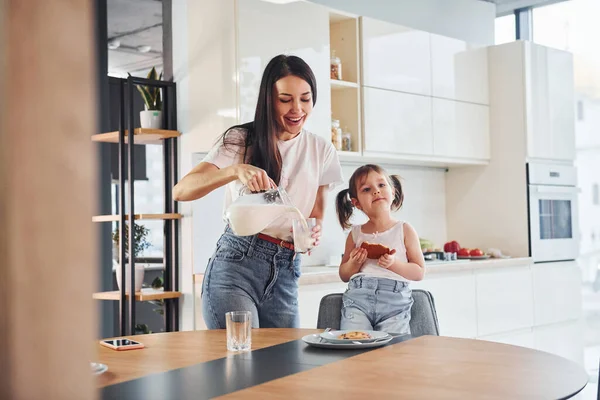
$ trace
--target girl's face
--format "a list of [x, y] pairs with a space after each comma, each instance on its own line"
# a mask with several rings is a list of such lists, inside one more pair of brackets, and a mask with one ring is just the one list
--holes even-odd
[[296, 76], [291, 75], [282, 78], [275, 83], [273, 97], [274, 95], [274, 107], [275, 117], [282, 134], [288, 133], [294, 136], [300, 133], [306, 120], [313, 110], [313, 104], [311, 86], [304, 80]]
[[352, 199], [355, 206], [364, 212], [369, 217], [378, 215], [384, 212], [389, 214], [394, 197], [393, 190], [386, 176], [375, 171], [371, 171], [367, 174], [357, 180], [357, 199]]

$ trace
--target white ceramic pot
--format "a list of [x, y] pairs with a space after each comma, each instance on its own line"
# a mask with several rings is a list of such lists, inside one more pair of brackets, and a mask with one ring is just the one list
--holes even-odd
[[141, 128], [156, 129], [162, 129], [162, 111], [150, 110], [145, 110], [140, 112], [140, 122]]
[[[135, 265], [135, 291], [137, 292], [141, 290], [145, 273], [144, 265]], [[117, 284], [120, 291], [121, 288], [121, 271], [120, 266], [117, 262], [113, 260], [113, 263], [116, 264], [116, 271], [115, 269]], [[131, 279], [130, 278], [131, 274], [130, 273], [129, 265], [128, 264], [125, 266], [126, 270], [126, 286], [125, 290], [127, 294], [129, 291]]]

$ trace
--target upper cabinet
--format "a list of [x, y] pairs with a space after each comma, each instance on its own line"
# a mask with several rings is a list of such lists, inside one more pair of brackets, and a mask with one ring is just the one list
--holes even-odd
[[357, 17], [329, 11], [329, 39], [331, 54], [330, 86], [331, 90], [331, 139], [335, 147], [341, 152], [359, 156], [362, 149], [362, 129], [360, 83], [359, 30]]
[[527, 155], [532, 158], [563, 160], [573, 160], [575, 156], [575, 112], [573, 66], [572, 56], [570, 53], [537, 45], [525, 46], [525, 73], [527, 85], [526, 99], [529, 110], [528, 143]]
[[[237, 39], [238, 75], [230, 78], [238, 81], [239, 110], [220, 110], [224, 113], [237, 113], [241, 122], [253, 120], [261, 77], [267, 62], [277, 54], [293, 54], [302, 57], [314, 70], [318, 88], [317, 104], [306, 125], [307, 129], [331, 141], [349, 160], [364, 157], [386, 158], [391, 162], [431, 165], [456, 165], [487, 164], [490, 158], [488, 65], [486, 49], [474, 47], [462, 41], [366, 17], [350, 15], [309, 2], [295, 2], [279, 4], [257, 0], [237, 0]], [[290, 16], [294, 16], [294, 25], [290, 25]], [[555, 86], [554, 91], [559, 92], [564, 89]]]
[[464, 41], [434, 34], [431, 34], [431, 64], [432, 96], [480, 104], [489, 104], [488, 83], [487, 52], [486, 48], [475, 48]]
[[365, 134], [365, 152], [370, 155], [416, 155], [431, 156], [433, 152], [433, 140], [431, 118], [431, 97], [366, 87], [363, 89]]
[[505, 136], [509, 126], [511, 136], [516, 138], [514, 148], [530, 160], [561, 161], [573, 161], [575, 157], [575, 114], [573, 64], [572, 57], [570, 53], [523, 41], [489, 47], [488, 52], [489, 71], [490, 77], [491, 131], [492, 139], [497, 135]]
[[[239, 81], [239, 119], [241, 123], [253, 120], [263, 71], [267, 63], [277, 54], [286, 54], [299, 56], [310, 66], [315, 75], [317, 83], [317, 101], [311, 117], [307, 121], [305, 129], [331, 140], [330, 54], [329, 35], [329, 13], [326, 8], [307, 2], [295, 2], [287, 4], [277, 4], [256, 0], [237, 0], [237, 31], [238, 75], [230, 78]], [[237, 110], [222, 110], [223, 113], [235, 113]], [[290, 16], [293, 16], [293, 24], [290, 24]]]
[[362, 72], [362, 83], [365, 86], [431, 96], [431, 66], [430, 37], [429, 33], [361, 16]]
[[451, 100], [433, 98], [432, 108], [433, 122], [433, 132], [434, 154], [443, 157], [484, 161], [490, 159], [489, 110], [489, 106]]

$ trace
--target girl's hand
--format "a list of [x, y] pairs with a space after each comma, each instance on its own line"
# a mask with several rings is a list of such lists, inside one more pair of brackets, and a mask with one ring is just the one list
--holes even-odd
[[383, 268], [387, 269], [393, 265], [395, 260], [395, 256], [394, 255], [396, 251], [394, 248], [390, 253], [391, 254], [386, 254], [380, 257], [378, 261], [378, 265]]
[[352, 263], [358, 267], [363, 265], [367, 258], [367, 250], [360, 247], [356, 247], [351, 251], [350, 256], [348, 262]]
[[263, 169], [247, 164], [237, 164], [234, 171], [238, 179], [253, 192], [258, 192], [262, 190], [268, 190], [277, 187], [275, 183], [267, 174]]

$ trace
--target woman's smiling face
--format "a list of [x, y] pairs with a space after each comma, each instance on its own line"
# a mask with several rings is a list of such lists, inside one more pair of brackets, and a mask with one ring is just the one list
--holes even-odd
[[275, 117], [280, 129], [280, 133], [287, 133], [294, 136], [301, 132], [306, 120], [313, 110], [313, 103], [311, 87], [305, 80], [296, 76], [290, 75], [280, 79], [275, 83], [273, 96], [275, 97], [274, 106]]

